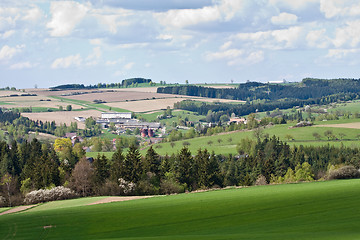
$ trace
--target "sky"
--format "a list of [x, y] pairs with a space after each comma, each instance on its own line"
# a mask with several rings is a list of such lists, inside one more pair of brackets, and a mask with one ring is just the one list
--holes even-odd
[[360, 78], [360, 1], [356, 0], [117, 0], [60, 1], [40, 0], [0, 0], [0, 87], [32, 88], [36, 86], [42, 88], [71, 83], [90, 84], [119, 82], [124, 79], [135, 77], [149, 78], [156, 82], [183, 83], [187, 80], [191, 83], [242, 83], [248, 80], [263, 82], [290, 81], [301, 81], [304, 77], [327, 78]]

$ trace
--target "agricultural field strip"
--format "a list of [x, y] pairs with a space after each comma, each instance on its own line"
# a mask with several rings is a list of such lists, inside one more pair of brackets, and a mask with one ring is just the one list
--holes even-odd
[[[82, 117], [86, 118], [91, 117], [100, 117], [101, 115], [101, 111], [95, 110], [86, 110], [82, 111], [72, 111], [52, 112], [30, 113], [22, 113], [21, 115], [35, 121], [40, 120], [44, 122], [47, 121], [49, 122], [54, 121], [58, 124], [62, 124], [64, 123], [69, 126], [71, 122], [75, 122], [75, 117]], [[78, 127], [81, 128], [85, 128], [85, 124], [81, 122], [78, 122]]]
[[[50, 99], [50, 97], [32, 96], [21, 96], [17, 97], [0, 97], [0, 105], [11, 105], [12, 108], [21, 107], [35, 107], [50, 108], [57, 109], [60, 105], [64, 108], [68, 105], [64, 102], [63, 102], [58, 99]], [[82, 107], [77, 104], [74, 104], [76, 105], [72, 105], [73, 109], [79, 109]], [[51, 100], [52, 101], [47, 101], [47, 100]]]
[[[57, 96], [48, 96], [68, 103], [76, 104], [79, 105], [83, 107], [80, 111], [91, 110], [105, 111], [109, 111], [109, 107], [103, 104], [96, 104], [81, 100], [77, 100], [73, 99], [65, 98]], [[122, 111], [127, 111], [123, 109], [118, 109], [116, 108], [113, 110]]]
[[[121, 239], [142, 239], [146, 238], [159, 239], [285, 239], [358, 239], [360, 235], [358, 226], [360, 225], [358, 197], [360, 180], [351, 180], [275, 185], [213, 191], [190, 194], [181, 194], [154, 198], [144, 201], [131, 201], [124, 203], [101, 204], [99, 205], [69, 208], [49, 208], [45, 211], [36, 212], [36, 208], [18, 214], [4, 215], [1, 219], [0, 238], [14, 236], [25, 239], [37, 239], [44, 234], [47, 238], [68, 239], [113, 239], [121, 237]], [[64, 204], [77, 205], [76, 201], [86, 201], [86, 199], [76, 199], [74, 200], [65, 200]], [[49, 230], [45, 229], [46, 226], [56, 226]]]

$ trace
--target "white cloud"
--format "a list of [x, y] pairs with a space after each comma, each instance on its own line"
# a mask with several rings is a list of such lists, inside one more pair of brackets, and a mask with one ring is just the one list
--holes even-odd
[[3, 30], [8, 30], [13, 28], [16, 26], [16, 22], [19, 18], [20, 14], [20, 9], [16, 8], [1, 8], [0, 6], [0, 31]]
[[98, 15], [97, 17], [102, 24], [107, 28], [110, 33], [115, 34], [118, 32], [118, 27], [131, 25], [130, 24], [130, 22], [125, 20], [119, 20], [120, 16], [116, 15]]
[[360, 51], [360, 49], [329, 49], [328, 54], [325, 56], [328, 58], [338, 59], [342, 59], [348, 57], [350, 55], [354, 54], [358, 54]]
[[55, 59], [51, 66], [51, 68], [55, 69], [62, 68], [68, 68], [72, 66], [79, 66], [81, 65], [83, 60], [82, 59], [80, 55], [81, 54], [76, 54], [78, 55], [73, 55], [63, 58], [59, 58]]
[[90, 44], [95, 45], [101, 45], [102, 43], [102, 39], [96, 38], [98, 39], [92, 39], [88, 40], [90, 41]]
[[201, 9], [188, 9], [174, 10], [170, 10], [164, 13], [154, 13], [155, 17], [162, 25], [175, 27], [182, 28], [188, 26], [217, 20], [221, 17], [220, 13], [217, 8], [209, 7], [205, 7]]
[[86, 58], [86, 65], [89, 66], [97, 65], [99, 62], [100, 57], [101, 59], [102, 53], [102, 52], [100, 47], [96, 47], [92, 50], [94, 51]]
[[240, 56], [244, 54], [244, 51], [240, 49], [228, 49], [228, 50], [216, 52], [206, 54], [206, 58], [208, 61], [224, 59], [232, 59]]
[[126, 70], [129, 70], [133, 68], [131, 67], [133, 67], [135, 63], [133, 62], [129, 62], [131, 63], [127, 63], [126, 66], [125, 64], [123, 68]]
[[23, 50], [20, 50], [26, 46], [24, 45], [19, 45], [15, 47], [11, 47], [7, 45], [6, 45], [2, 47], [0, 51], [0, 60], [8, 60], [14, 57], [16, 54], [21, 52]]
[[264, 52], [260, 50], [253, 51], [249, 51], [242, 49], [230, 49], [222, 51], [208, 53], [204, 56], [207, 61], [222, 60], [226, 60], [228, 65], [230, 66], [239, 65], [249, 65], [253, 64], [258, 63], [264, 60]]
[[229, 49], [229, 48], [232, 44], [232, 41], [228, 41], [224, 43], [220, 48], [220, 50], [224, 50]]
[[353, 48], [359, 45], [360, 41], [360, 20], [355, 20], [357, 21], [351, 21], [347, 22], [345, 27], [336, 29], [336, 35], [334, 41], [333, 39], [333, 44], [337, 47], [341, 47], [345, 45], [348, 45]]
[[324, 13], [326, 18], [331, 18], [339, 16], [356, 16], [360, 15], [360, 2], [357, 0], [320, 0], [320, 11]]
[[10, 30], [8, 31], [7, 31], [2, 34], [0, 34], [0, 38], [5, 39], [6, 39], [13, 35], [14, 33], [15, 35], [15, 30]]
[[260, 50], [258, 51], [251, 52], [241, 58], [235, 58], [235, 59], [228, 62], [229, 67], [230, 66], [239, 65], [250, 65], [258, 63], [263, 61], [265, 57], [264, 56], [264, 52]]
[[253, 33], [240, 33], [235, 36], [236, 39], [247, 42], [251, 45], [257, 47], [268, 49], [276, 50], [290, 48], [295, 48], [302, 41], [303, 27], [298, 26], [294, 26], [287, 29], [276, 30], [270, 31], [261, 31]]
[[34, 7], [34, 8], [26, 10], [26, 14], [23, 18], [22, 16], [22, 20], [29, 21], [34, 21], [32, 22], [39, 20], [41, 17], [42, 19], [43, 13], [38, 7]]
[[321, 48], [326, 48], [330, 46], [331, 41], [327, 35], [326, 37], [326, 29], [322, 29], [318, 30], [315, 30], [311, 31], [307, 34], [306, 39], [307, 42], [310, 47]]
[[213, 2], [217, 3], [212, 6], [206, 6], [202, 8], [194, 9], [181, 9], [171, 10], [164, 12], [154, 13], [154, 17], [159, 21], [159, 23], [165, 26], [179, 28], [183, 28], [189, 26], [205, 23], [217, 21], [229, 21], [234, 18], [237, 14], [241, 14], [245, 7], [253, 1], [246, 0], [219, 0]]
[[46, 25], [50, 30], [50, 35], [56, 37], [60, 37], [69, 35], [73, 31], [76, 26], [85, 16], [89, 9], [87, 6], [80, 4], [76, 2], [64, 1], [51, 2], [50, 11], [52, 15], [51, 21]]
[[172, 40], [174, 37], [172, 35], [168, 34], [161, 34], [157, 36], [157, 39], [164, 40]]
[[280, 13], [278, 16], [274, 16], [271, 18], [271, 22], [275, 25], [293, 25], [297, 23], [298, 17], [296, 15], [288, 13], [282, 12], [284, 13]]
[[88, 56], [88, 59], [98, 59], [102, 56], [102, 52], [100, 47], [96, 47], [92, 50], [94, 51]]
[[29, 63], [31, 62], [19, 62], [21, 63], [17, 63], [10, 66], [10, 69], [15, 70], [26, 69], [34, 67], [36, 65]]
[[290, 8], [294, 10], [304, 9], [305, 8], [310, 4], [318, 3], [320, 1], [318, 0], [269, 0], [269, 3], [274, 6], [285, 6]]

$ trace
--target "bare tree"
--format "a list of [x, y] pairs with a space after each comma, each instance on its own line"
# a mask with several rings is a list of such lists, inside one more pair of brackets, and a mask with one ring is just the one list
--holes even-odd
[[1, 185], [5, 187], [5, 191], [7, 192], [9, 205], [10, 207], [12, 206], [11, 195], [12, 190], [14, 183], [13, 178], [10, 174], [6, 173], [2, 178], [0, 184]]
[[86, 196], [90, 193], [92, 186], [92, 182], [93, 170], [89, 161], [84, 158], [83, 158], [76, 164], [71, 177], [71, 188], [77, 192], [82, 194], [82, 196]]

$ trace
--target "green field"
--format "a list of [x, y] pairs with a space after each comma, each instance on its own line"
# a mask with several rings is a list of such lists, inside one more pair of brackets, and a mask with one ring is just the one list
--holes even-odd
[[[306, 127], [289, 129], [293, 124], [286, 124], [282, 125], [277, 125], [264, 129], [263, 133], [269, 135], [270, 137], [274, 135], [278, 137], [283, 141], [288, 143], [290, 145], [295, 145], [297, 146], [302, 145], [321, 146], [330, 144], [330, 145], [339, 147], [342, 145], [352, 147], [360, 147], [360, 142], [356, 136], [360, 133], [360, 129], [359, 129], [324, 127]], [[210, 152], [213, 151], [217, 154], [222, 154], [226, 155], [231, 154], [237, 154], [236, 150], [236, 146], [240, 141], [241, 139], [248, 138], [254, 138], [253, 131], [241, 131], [224, 133], [217, 135], [207, 136], [191, 139], [176, 141], [173, 148], [169, 142], [156, 144], [154, 147], [157, 152], [162, 155], [176, 153], [183, 147], [183, 142], [185, 141], [189, 143], [188, 147], [194, 155], [199, 148], [207, 148]], [[339, 140], [329, 140], [324, 135], [325, 130], [331, 130]], [[328, 121], [323, 123], [329, 124], [344, 123], [350, 122], [360, 121], [360, 119], [350, 119], [347, 121]], [[312, 135], [315, 131], [321, 135], [321, 140], [316, 140]], [[292, 136], [294, 140], [288, 140], [285, 136], [289, 134]], [[342, 133], [346, 135], [341, 139], [339, 134]], [[142, 149], [142, 153], [146, 153], [146, 149]]]
[[[208, 192], [162, 196], [145, 199], [88, 206], [82, 206], [87, 200], [82, 199], [43, 204], [30, 210], [19, 213], [0, 216], [0, 239], [7, 239], [360, 239], [360, 206], [358, 202], [360, 191], [360, 180], [344, 180], [336, 181], [266, 186], [237, 189], [220, 190]], [[47, 228], [43, 226], [52, 226]]]
[[[360, 142], [357, 137], [360, 133], [360, 129], [326, 127], [324, 126], [318, 127], [316, 125], [321, 125], [360, 122], [360, 119], [345, 119], [343, 120], [317, 122], [315, 126], [298, 128], [288, 128], [295, 124], [274, 125], [276, 126], [264, 128], [263, 133], [271, 137], [275, 135], [281, 140], [292, 146], [320, 146], [329, 145], [337, 147], [345, 146], [350, 147], [360, 147]], [[243, 130], [245, 131], [227, 132], [210, 136], [206, 136], [172, 142], [176, 145], [172, 146], [170, 142], [160, 143], [153, 145], [155, 151], [161, 155], [176, 153], [180, 151], [185, 141], [191, 144], [187, 146], [194, 156], [199, 148], [207, 149], [211, 152], [213, 151], [217, 154], [230, 155], [228, 154], [237, 155], [236, 145], [244, 138], [255, 139], [253, 130]], [[329, 140], [324, 136], [324, 132], [330, 129], [339, 140]], [[91, 152], [86, 154], [89, 157], [96, 157], [99, 152]], [[148, 148], [149, 147], [140, 147], [140, 151], [144, 156]], [[316, 140], [312, 134], [316, 132], [321, 135], [320, 140]], [[108, 157], [112, 156], [113, 152], [101, 152], [100, 155], [104, 154]], [[294, 140], [286, 138], [286, 135], [291, 135]], [[345, 134], [345, 136], [341, 138], [340, 133]], [[126, 154], [126, 149], [124, 151]]]

